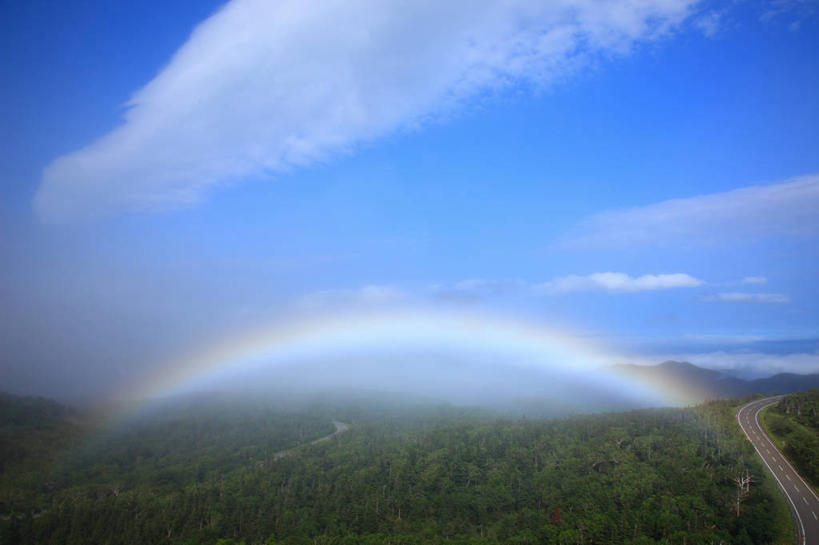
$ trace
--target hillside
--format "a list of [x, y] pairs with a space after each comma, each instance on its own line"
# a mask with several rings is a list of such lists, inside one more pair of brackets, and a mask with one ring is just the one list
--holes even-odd
[[702, 401], [714, 399], [728, 399], [744, 397], [755, 394], [780, 394], [791, 393], [819, 387], [819, 374], [804, 375], [788, 373], [777, 374], [767, 378], [751, 380], [745, 380], [716, 371], [698, 367], [688, 362], [667, 361], [656, 365], [648, 366], [629, 364], [621, 364], [611, 367], [616, 372], [634, 378], [645, 383], [663, 387], [671, 385], [676, 389], [689, 392], [693, 401]]
[[[658, 409], [554, 419], [509, 418], [437, 404], [390, 407], [387, 398], [377, 402], [317, 405], [293, 411], [243, 400], [166, 407], [118, 429], [101, 430], [68, 450], [58, 445], [45, 449], [59, 454], [54, 463], [14, 470], [20, 478], [1, 485], [0, 544], [25, 543], [195, 544], [238, 543], [330, 544], [442, 543], [484, 545], [514, 544], [587, 544], [724, 543], [757, 544], [788, 542], [789, 516], [769, 477], [735, 427], [732, 404], [719, 402], [688, 409]], [[734, 511], [735, 477], [748, 470], [755, 480], [738, 518]], [[350, 430], [328, 441], [312, 444], [311, 439], [333, 429], [328, 410]], [[302, 445], [287, 456], [276, 457], [277, 448]]]
[[59, 451], [68, 447], [78, 440], [84, 429], [80, 422], [79, 414], [73, 409], [46, 398], [16, 396], [0, 392], [0, 477], [7, 482], [29, 469], [38, 467], [50, 463]]

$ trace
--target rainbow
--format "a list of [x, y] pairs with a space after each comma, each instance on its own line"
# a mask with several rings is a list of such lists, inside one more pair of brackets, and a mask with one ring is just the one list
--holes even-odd
[[161, 371], [146, 378], [142, 383], [119, 396], [132, 399], [139, 408], [153, 399], [215, 387], [237, 374], [308, 361], [329, 361], [343, 357], [378, 354], [427, 353], [450, 354], [485, 361], [488, 357], [521, 368], [547, 371], [553, 376], [568, 377], [594, 383], [598, 388], [649, 405], [686, 404], [688, 396], [673, 385], [642, 384], [634, 380], [608, 372], [603, 369], [618, 360], [597, 349], [590, 342], [535, 323], [501, 316], [421, 309], [345, 313], [280, 321], [241, 335], [215, 342], [161, 366]]

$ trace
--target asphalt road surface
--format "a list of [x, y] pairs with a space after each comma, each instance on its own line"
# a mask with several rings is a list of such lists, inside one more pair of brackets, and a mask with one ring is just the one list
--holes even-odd
[[[336, 429], [334, 432], [328, 435], [312, 441], [308, 444], [315, 444], [327, 441], [336, 436], [347, 431], [350, 427], [346, 424], [335, 420], [332, 421]], [[289, 454], [299, 448], [298, 446], [290, 448], [274, 453], [274, 459], [279, 459]]]
[[774, 476], [790, 504], [796, 523], [797, 530], [800, 534], [797, 542], [805, 545], [819, 545], [819, 498], [815, 492], [797, 472], [765, 433], [758, 420], [759, 412], [765, 407], [779, 401], [782, 396], [775, 396], [751, 402], [739, 409], [737, 413], [737, 419], [744, 432], [769, 470]]

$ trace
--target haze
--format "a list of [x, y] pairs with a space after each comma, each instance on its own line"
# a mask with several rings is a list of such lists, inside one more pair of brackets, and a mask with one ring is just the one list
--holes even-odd
[[[819, 14], [810, 2], [699, 2], [688, 0], [529, 2], [347, 2], [254, 0], [72, 4], [35, 1], [0, 4], [3, 82], [0, 89], [0, 382], [2, 391], [84, 401], [128, 396], [174, 372], [189, 389], [179, 362], [274, 326], [383, 312], [478, 316], [493, 323], [513, 321], [547, 339], [542, 352], [524, 357], [515, 343], [478, 356], [469, 339], [446, 329], [434, 344], [426, 334], [392, 347], [385, 333], [378, 351], [350, 339], [346, 350], [292, 356], [264, 369], [271, 387], [400, 390], [467, 403], [555, 395], [559, 385], [593, 388], [592, 379], [556, 381], [557, 369], [680, 360], [754, 379], [780, 372], [819, 373]], [[258, 375], [238, 374], [220, 387], [259, 386]], [[308, 345], [328, 340], [324, 330], [301, 338]]]

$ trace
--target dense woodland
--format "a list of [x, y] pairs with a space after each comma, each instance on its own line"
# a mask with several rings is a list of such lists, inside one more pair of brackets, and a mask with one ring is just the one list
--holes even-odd
[[[791, 520], [782, 499], [735, 424], [733, 404], [721, 401], [690, 409], [658, 409], [554, 419], [511, 418], [445, 406], [347, 402], [286, 408], [259, 401], [204, 403], [200, 401], [169, 406], [112, 427], [91, 426], [79, 413], [45, 400], [4, 396], [0, 400], [2, 473], [0, 477], [0, 543], [216, 544], [239, 543], [329, 544], [384, 543], [521, 544], [788, 543]], [[312, 444], [311, 440], [333, 432], [332, 418], [349, 424], [350, 430], [325, 442]], [[738, 489], [735, 479], [747, 471], [753, 479], [749, 492]], [[275, 454], [296, 445], [285, 457]]]
[[786, 396], [775, 406], [764, 412], [764, 422], [768, 431], [777, 439], [785, 454], [791, 461], [802, 476], [812, 483], [814, 487], [819, 487], [819, 389], [812, 389], [807, 392], [793, 394]]

